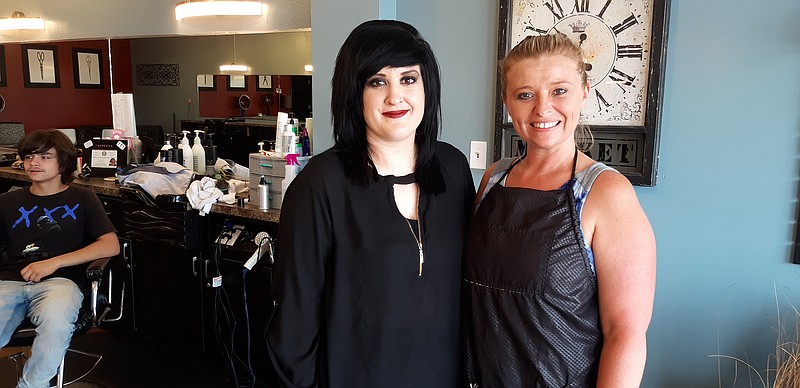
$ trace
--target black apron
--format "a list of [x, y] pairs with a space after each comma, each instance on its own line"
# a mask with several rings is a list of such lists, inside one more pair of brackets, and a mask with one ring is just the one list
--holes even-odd
[[[493, 186], [480, 204], [469, 229], [465, 253], [464, 275], [465, 309], [464, 329], [467, 367], [471, 382], [487, 388], [536, 387], [595, 387], [602, 341], [599, 319], [596, 277], [592, 270], [585, 250], [573, 192], [576, 160], [573, 160], [572, 179], [558, 190], [544, 191], [521, 188], [507, 188], [498, 183]], [[513, 163], [503, 175], [501, 182], [517, 162]]]

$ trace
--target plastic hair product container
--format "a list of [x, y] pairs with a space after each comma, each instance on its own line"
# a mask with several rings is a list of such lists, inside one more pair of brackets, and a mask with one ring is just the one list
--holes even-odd
[[258, 208], [261, 210], [269, 210], [269, 200], [268, 185], [266, 182], [266, 178], [263, 174], [260, 177], [258, 189]]

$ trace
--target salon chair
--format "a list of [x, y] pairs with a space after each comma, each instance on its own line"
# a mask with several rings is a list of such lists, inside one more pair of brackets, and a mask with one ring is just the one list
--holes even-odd
[[[82, 290], [84, 294], [83, 304], [78, 315], [73, 334], [73, 338], [87, 332], [93, 327], [98, 327], [105, 322], [117, 321], [122, 318], [125, 288], [124, 283], [121, 289], [118, 302], [114, 301], [114, 305], [119, 307], [119, 316], [112, 318], [107, 317], [111, 311], [112, 301], [112, 275], [111, 268], [108, 264], [111, 258], [96, 259], [86, 268], [86, 274], [91, 288]], [[26, 318], [17, 329], [6, 346], [25, 347], [30, 347], [36, 335], [35, 331], [36, 327]], [[73, 382], [64, 383], [65, 354], [61, 361], [56, 377], [56, 387], [61, 388]], [[76, 380], [86, 376], [94, 369], [103, 357], [100, 355], [72, 349], [68, 349], [67, 353], [72, 352], [93, 358], [97, 360], [90, 370]], [[19, 359], [25, 357], [24, 352], [18, 352], [7, 357], [19, 365]], [[18, 372], [17, 378], [21, 377], [22, 368], [17, 368]]]

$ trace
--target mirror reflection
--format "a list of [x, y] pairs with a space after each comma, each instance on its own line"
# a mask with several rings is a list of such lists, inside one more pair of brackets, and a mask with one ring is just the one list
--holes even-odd
[[[48, 128], [78, 128], [84, 126], [112, 128], [110, 93], [134, 93], [136, 124], [159, 126], [166, 132], [180, 132], [181, 121], [241, 117], [243, 112], [234, 101], [245, 93], [252, 101], [251, 107], [244, 112], [245, 116], [275, 115], [278, 109], [312, 110], [307, 103], [300, 104], [294, 87], [297, 82], [310, 83], [310, 75], [303, 67], [311, 63], [311, 31], [290, 32], [237, 35], [234, 42], [234, 35], [163, 37], [81, 41], [43, 42], [36, 45], [54, 46], [59, 65], [60, 83], [57, 87], [26, 87], [23, 83], [23, 44], [8, 43], [0, 45], [0, 64], [6, 85], [0, 85], [0, 94], [5, 101], [5, 109], [0, 112], [0, 122], [21, 122], [27, 131]], [[104, 59], [102, 68], [103, 88], [85, 88], [77, 84], [73, 54], [74, 49], [96, 52]], [[219, 66], [233, 61], [249, 67], [244, 73], [247, 90], [228, 90], [228, 77], [220, 72]], [[216, 84], [216, 91], [200, 91], [209, 86], [197, 84], [199, 74]], [[272, 85], [259, 85], [258, 75], [268, 75]], [[280, 78], [281, 94], [275, 89]], [[305, 81], [294, 81], [295, 76], [300, 76]]]
[[[246, 117], [267, 117], [276, 116], [278, 112], [287, 112], [302, 120], [311, 116], [311, 76], [301, 75], [271, 75], [267, 74], [249, 75], [225, 75], [203, 74], [197, 76], [199, 111], [199, 116], [205, 118]], [[249, 102], [246, 108], [241, 105], [244, 97]]]
[[[262, 34], [176, 37], [162, 38], [144, 38], [131, 40], [130, 53], [135, 80], [132, 90], [134, 97], [137, 121], [146, 120], [148, 124], [160, 125], [168, 132], [179, 132], [183, 120], [194, 121], [215, 118], [274, 116], [278, 111], [295, 113], [296, 117], [308, 117], [311, 113], [311, 74], [305, 71], [305, 66], [311, 64], [311, 32], [284, 32]], [[166, 78], [178, 78], [180, 86], [141, 85], [142, 73], [152, 70]], [[247, 71], [224, 74], [219, 70], [221, 65], [232, 64], [247, 66]], [[181, 73], [172, 74], [151, 65], [178, 64]], [[241, 95], [247, 95], [251, 100], [251, 107], [243, 112], [237, 103]]]

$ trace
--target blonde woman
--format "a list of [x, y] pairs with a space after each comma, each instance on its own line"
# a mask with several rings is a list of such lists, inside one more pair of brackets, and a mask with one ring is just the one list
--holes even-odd
[[591, 159], [579, 150], [579, 117], [590, 91], [580, 49], [562, 34], [524, 38], [502, 61], [503, 100], [518, 134], [527, 142], [527, 154], [520, 158], [500, 160], [488, 169], [479, 187], [476, 211], [468, 234], [465, 252], [465, 282], [467, 313], [465, 333], [470, 382], [485, 387], [639, 387], [647, 355], [645, 335], [651, 316], [655, 284], [655, 241], [652, 229], [628, 180], [616, 171]]

